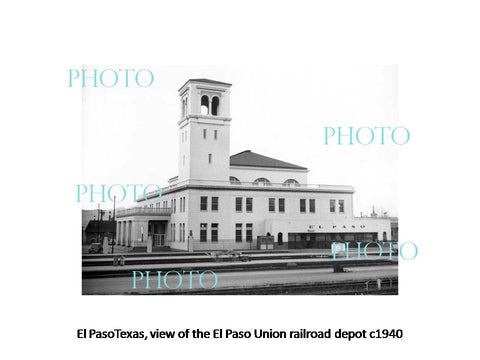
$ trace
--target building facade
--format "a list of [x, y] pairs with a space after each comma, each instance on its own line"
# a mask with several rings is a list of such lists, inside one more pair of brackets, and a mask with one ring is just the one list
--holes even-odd
[[308, 168], [258, 154], [249, 150], [230, 156], [230, 84], [206, 79], [189, 79], [179, 90], [181, 113], [178, 123], [179, 133], [178, 175], [170, 179], [168, 186], [163, 187], [160, 198], [158, 192], [149, 194], [148, 199], [140, 198], [136, 207], [117, 211], [117, 243], [128, 246], [143, 247], [151, 240], [155, 246], [168, 246], [175, 249], [190, 251], [239, 249], [257, 249], [264, 240], [275, 249], [298, 248], [330, 248], [331, 241], [391, 241], [390, 220], [378, 218], [355, 218], [353, 210], [354, 187], [341, 185], [308, 185]]

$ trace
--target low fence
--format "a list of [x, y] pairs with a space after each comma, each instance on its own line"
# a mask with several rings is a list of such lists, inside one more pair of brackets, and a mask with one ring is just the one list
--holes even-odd
[[256, 250], [258, 247], [256, 238], [251, 241], [247, 241], [243, 240], [241, 242], [234, 239], [220, 239], [217, 241], [212, 241], [210, 240], [203, 242], [196, 239], [192, 241], [194, 241], [194, 247], [195, 251], [215, 251], [238, 250]]

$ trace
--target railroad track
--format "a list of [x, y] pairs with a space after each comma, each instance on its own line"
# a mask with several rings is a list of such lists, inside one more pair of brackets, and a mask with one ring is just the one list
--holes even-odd
[[[398, 295], [398, 277], [384, 277], [379, 279], [369, 280], [354, 280], [335, 282], [309, 283], [284, 284], [266, 285], [237, 288], [222, 288], [211, 290], [184, 290], [166, 291], [164, 290], [155, 292], [139, 293], [149, 295], [304, 295], [308, 294], [313, 295]], [[125, 295], [138, 295], [138, 292], [129, 292]], [[380, 279], [380, 286], [377, 284]]]

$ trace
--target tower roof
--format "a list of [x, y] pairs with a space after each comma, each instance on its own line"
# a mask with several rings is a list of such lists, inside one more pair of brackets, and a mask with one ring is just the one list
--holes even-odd
[[289, 169], [304, 170], [308, 170], [307, 168], [297, 165], [279, 160], [255, 153], [250, 150], [246, 150], [237, 154], [230, 156], [230, 165], [233, 166], [258, 167], [273, 168]]
[[232, 84], [215, 80], [203, 78], [198, 78], [194, 79], [190, 79], [185, 82], [180, 88], [179, 91], [188, 83], [191, 82], [202, 82], [207, 83], [220, 85], [231, 86]]

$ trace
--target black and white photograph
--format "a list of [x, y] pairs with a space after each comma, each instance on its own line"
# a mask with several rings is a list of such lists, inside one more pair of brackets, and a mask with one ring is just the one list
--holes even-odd
[[[78, 185], [78, 200], [92, 209], [82, 209], [82, 290], [83, 294], [326, 294], [398, 294], [398, 272], [397, 153], [391, 142], [408, 142], [409, 132], [397, 127], [397, 69], [394, 65], [357, 67], [264, 69], [260, 68], [204, 68], [203, 72], [227, 78], [239, 79], [237, 85], [214, 78], [185, 78], [170, 88], [183, 74], [199, 72], [196, 68], [163, 68], [148, 70], [163, 80], [159, 87], [115, 90], [83, 89], [83, 183]], [[79, 72], [71, 71], [71, 82], [95, 82], [95, 75], [107, 86], [123, 76], [110, 69], [87, 66]], [[344, 151], [355, 142], [364, 148], [352, 156]], [[149, 83], [152, 77], [139, 78], [139, 84]], [[363, 126], [365, 117], [376, 126]]]

